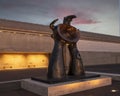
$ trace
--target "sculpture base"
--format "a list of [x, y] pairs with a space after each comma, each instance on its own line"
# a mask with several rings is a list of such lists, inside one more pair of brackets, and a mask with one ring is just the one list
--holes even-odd
[[32, 80], [38, 81], [50, 84], [60, 83], [63, 82], [74, 81], [79, 80], [92, 78], [99, 77], [101, 76], [97, 74], [92, 74], [86, 73], [85, 75], [81, 76], [67, 76], [66, 78], [58, 79], [52, 79], [45, 77], [47, 76], [43, 77], [31, 77]]
[[72, 93], [77, 92], [83, 91], [96, 88], [109, 85], [111, 84], [111, 77], [107, 77], [99, 76], [101, 77], [93, 78], [85, 79], [73, 81], [58, 83], [54, 84], [50, 84], [42, 82], [34, 81], [36, 80], [26, 79], [22, 80], [21, 85], [22, 88], [29, 91], [37, 94], [43, 96], [58, 96]]

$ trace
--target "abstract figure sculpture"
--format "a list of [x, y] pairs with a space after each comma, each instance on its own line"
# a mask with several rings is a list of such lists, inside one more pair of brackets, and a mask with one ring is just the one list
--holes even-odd
[[[57, 20], [58, 22], [58, 19], [55, 19], [55, 20], [51, 22], [50, 26], [51, 30], [52, 28], [53, 34], [51, 35], [54, 40], [54, 46], [51, 56], [48, 68], [48, 73], [47, 77], [50, 79], [61, 79], [65, 78], [69, 75], [70, 76], [80, 76], [84, 75], [84, 70], [82, 60], [76, 44], [77, 42], [80, 38], [80, 31], [74, 27], [70, 25], [71, 22], [73, 18], [77, 18], [76, 17], [75, 15], [70, 15], [65, 17], [64, 16], [63, 24], [59, 24], [56, 26], [54, 25]], [[66, 73], [65, 66], [65, 49], [67, 45], [70, 53], [71, 60], [70, 58], [69, 70], [67, 75]]]

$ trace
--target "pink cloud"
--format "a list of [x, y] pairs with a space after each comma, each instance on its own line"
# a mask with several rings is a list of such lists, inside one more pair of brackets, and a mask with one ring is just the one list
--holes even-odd
[[78, 18], [74, 20], [73, 23], [74, 24], [78, 25], [79, 24], [91, 24], [100, 23], [100, 21], [97, 21], [93, 19], [89, 18]]
[[90, 10], [85, 11], [87, 10], [84, 10], [80, 11], [82, 10], [72, 9], [66, 7], [62, 8], [64, 7], [57, 9], [55, 11], [56, 18], [57, 17], [61, 19], [64, 19], [62, 18], [68, 15], [73, 15], [73, 14], [77, 16], [77, 18], [73, 19], [73, 22], [72, 23], [77, 25], [80, 24], [93, 24], [100, 23], [100, 21], [99, 21], [95, 18], [93, 14], [94, 12]]
[[78, 18], [74, 19], [73, 24], [78, 24], [76, 25], [81, 24], [93, 24], [100, 23], [100, 21], [96, 20], [96, 19], [93, 14], [94, 12], [90, 10], [91, 11], [87, 10], [89, 11], [82, 11], [76, 14], [78, 16], [76, 17]]

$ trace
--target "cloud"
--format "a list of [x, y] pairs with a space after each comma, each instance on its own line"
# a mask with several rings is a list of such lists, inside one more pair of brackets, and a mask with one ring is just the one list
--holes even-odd
[[95, 15], [91, 15], [95, 13], [90, 12], [80, 12], [76, 14], [77, 18], [73, 21], [73, 24], [77, 24], [75, 25], [82, 24], [92, 24], [101, 23], [101, 22], [97, 20], [94, 16]]
[[42, 5], [43, 0], [9, 0], [11, 1], [7, 0], [0, 0], [0, 8], [8, 9], [11, 8], [9, 9], [14, 8], [12, 9], [17, 8], [22, 8], [29, 7], [29, 8], [33, 6], [38, 6]]
[[89, 18], [90, 19], [79, 19], [79, 18], [72, 23], [76, 25], [81, 24], [93, 24], [100, 23], [100, 21], [93, 20]]
[[[62, 22], [64, 17], [68, 15], [72, 15], [73, 14], [77, 16], [77, 18], [73, 19], [72, 24], [74, 24], [76, 26], [81, 26], [79, 27], [87, 31], [95, 31], [97, 32], [102, 31], [99, 28], [105, 28], [103, 31], [104, 33], [107, 29], [109, 34], [110, 31], [114, 33], [116, 31], [112, 31], [112, 29], [120, 30], [119, 29], [119, 27], [115, 28], [115, 27], [119, 25], [119, 15], [118, 17], [119, 9], [119, 0], [50, 0], [52, 1], [48, 0], [0, 0], [0, 18], [15, 20], [27, 22], [42, 24], [47, 24], [53, 20], [57, 18], [59, 19], [58, 24]], [[105, 26], [105, 24], [107, 24], [106, 28]], [[113, 24], [115, 25], [114, 27]], [[112, 22], [114, 21], [114, 23]], [[118, 32], [117, 30], [116, 32]], [[111, 26], [113, 27], [110, 27]]]
[[85, 9], [81, 10], [76, 9], [71, 7], [71, 8], [66, 6], [61, 8], [56, 9], [54, 15], [55, 13], [56, 17], [60, 18], [62, 21], [63, 17], [64, 17], [68, 15], [75, 15], [78, 17], [72, 20], [74, 21], [72, 23], [76, 25], [83, 24], [91, 24], [102, 23], [96, 19], [94, 15], [94, 11], [92, 10], [93, 11], [89, 10], [86, 11]]

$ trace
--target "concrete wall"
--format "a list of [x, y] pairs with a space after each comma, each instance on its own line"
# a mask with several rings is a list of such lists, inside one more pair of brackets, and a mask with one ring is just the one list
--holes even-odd
[[81, 55], [83, 60], [84, 65], [96, 65], [109, 64], [120, 64], [120, 51], [119, 53], [109, 52], [95, 52], [81, 51]]
[[[32, 34], [26, 34], [14, 33], [4, 32], [0, 32], [0, 53], [4, 53], [21, 52], [44, 52], [51, 53], [52, 51], [53, 45], [54, 43], [50, 36], [44, 36], [44, 33], [42, 36], [38, 34], [30, 35]], [[88, 65], [105, 64], [113, 64], [120, 63], [120, 44], [118, 43], [101, 42], [95, 41], [80, 40], [78, 43], [78, 48], [81, 54], [84, 64], [84, 65]]]
[[119, 43], [107, 42], [96, 41], [84, 40], [80, 40], [78, 43], [78, 48], [81, 53], [81, 55], [83, 59], [84, 64], [87, 65], [94, 65], [98, 64], [96, 65], [103, 64], [120, 64], [120, 45]]
[[[51, 34], [51, 30], [44, 26], [32, 24], [20, 23], [20, 22], [5, 21], [5, 23], [3, 19], [2, 23], [0, 23], [0, 53], [24, 52], [44, 52], [51, 53], [53, 48], [54, 43], [53, 38], [52, 40], [50, 36]], [[88, 65], [111, 64], [116, 64], [116, 63], [120, 64], [120, 37], [110, 36], [98, 34], [85, 32], [81, 32], [81, 39], [78, 43], [78, 48], [81, 53], [81, 56], [83, 60], [84, 65]], [[20, 25], [20, 27], [18, 26], [16, 25]], [[32, 25], [33, 25], [35, 26], [33, 27]], [[68, 55], [67, 57], [69, 57]], [[32, 27], [29, 27], [30, 26]]]
[[50, 53], [52, 49], [53, 45], [53, 39], [52, 41], [51, 37], [46, 36], [42, 36], [38, 34], [30, 35], [32, 34], [24, 34], [14, 33], [4, 32], [0, 32], [0, 51], [1, 53], [6, 52], [45, 52]]

